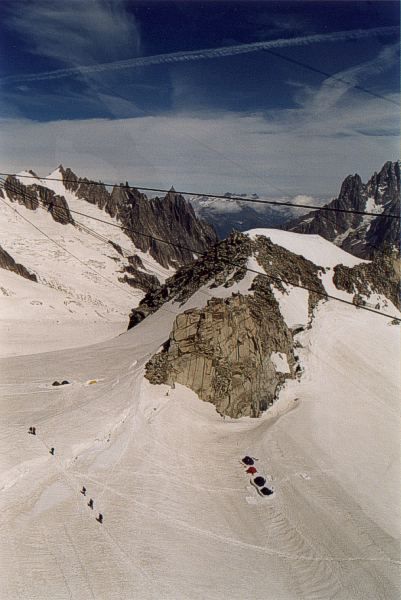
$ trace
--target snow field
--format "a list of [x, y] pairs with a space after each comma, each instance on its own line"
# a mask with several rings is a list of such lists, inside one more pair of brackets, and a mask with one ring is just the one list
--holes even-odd
[[[0, 475], [0, 517], [3, 527], [0, 585], [4, 598], [96, 600], [168, 599], [326, 599], [355, 600], [398, 599], [401, 591], [399, 542], [401, 486], [399, 440], [400, 344], [399, 328], [384, 318], [331, 300], [318, 304], [312, 327], [296, 335], [303, 377], [287, 383], [274, 406], [259, 419], [222, 419], [213, 408], [185, 387], [152, 386], [143, 376], [145, 364], [169, 336], [175, 315], [189, 308], [204, 306], [209, 296], [228, 297], [234, 292], [248, 293], [255, 274], [249, 272], [243, 280], [229, 288], [210, 289], [206, 285], [183, 305], [171, 302], [124, 335], [91, 346], [0, 359], [0, 443], [3, 456]], [[121, 294], [66, 260], [60, 248], [59, 260], [69, 277], [62, 291], [23, 280], [13, 273], [5, 272], [4, 323], [17, 350], [16, 334], [26, 337], [24, 347], [42, 336], [41, 349], [54, 350], [54, 330], [49, 336], [44, 328], [53, 328], [49, 307], [51, 301], [63, 332], [68, 324], [95, 323], [93, 314], [70, 313], [64, 299], [83, 289], [117, 311], [125, 311]], [[321, 278], [329, 294], [341, 296], [332, 284], [332, 267], [339, 262], [350, 266], [362, 262], [316, 236], [306, 236], [273, 230], [252, 230], [251, 235], [262, 234], [330, 270]], [[49, 229], [74, 251], [99, 262], [108, 277], [118, 277], [111, 245], [101, 260], [93, 237], [87, 253], [85, 233], [54, 223], [43, 210], [34, 212], [12, 205], [42, 226]], [[287, 325], [307, 324], [307, 291], [287, 286], [288, 295], [274, 290]], [[33, 253], [31, 263], [54, 279], [55, 249], [41, 245], [32, 227], [18, 223]], [[239, 462], [245, 454], [258, 457], [257, 469], [269, 475], [275, 494], [260, 499]], [[27, 246], [14, 244], [14, 258], [27, 255]], [[278, 368], [285, 368], [285, 356], [273, 356]], [[70, 380], [69, 386], [52, 387], [53, 380]], [[10, 245], [14, 243], [5, 226], [1, 232]], [[37, 437], [26, 434], [30, 425], [37, 427]], [[80, 338], [95, 341], [89, 328]], [[102, 526], [94, 520], [99, 511], [105, 516]], [[256, 256], [247, 265], [260, 271]], [[33, 297], [27, 284], [41, 291]], [[94, 498], [94, 511], [87, 506], [88, 498]], [[119, 326], [118, 316], [108, 324]], [[85, 484], [87, 497], [79, 493]]]
[[[398, 598], [400, 593], [399, 518], [400, 495], [399, 442], [399, 329], [381, 317], [330, 301], [318, 307], [313, 328], [298, 335], [305, 374], [301, 381], [290, 382], [281, 392], [279, 401], [260, 419], [223, 420], [210, 404], [203, 403], [186, 387], [151, 386], [143, 377], [143, 365], [169, 335], [174, 315], [160, 311], [120, 337], [95, 346], [40, 355], [2, 359], [0, 365], [3, 374], [0, 441], [4, 448], [1, 506], [5, 542], [1, 554], [5, 597], [11, 600], [20, 596], [36, 600], [73, 598], [120, 599], [270, 598], [274, 599], [325, 598], [355, 599]], [[246, 453], [259, 458], [258, 468], [271, 476], [275, 494], [261, 499], [246, 478], [239, 461]], [[52, 381], [66, 378], [73, 384], [52, 389]], [[29, 425], [37, 425], [37, 437], [26, 435]], [[94, 521], [98, 510], [104, 514], [103, 526]], [[94, 512], [86, 504], [90, 496], [95, 500]], [[86, 499], [78, 492], [84, 484], [88, 490]], [[55, 458], [48, 454], [49, 446], [57, 448]]]

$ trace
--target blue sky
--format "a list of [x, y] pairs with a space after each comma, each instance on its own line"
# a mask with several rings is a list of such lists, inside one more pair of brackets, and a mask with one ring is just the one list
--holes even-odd
[[[397, 159], [399, 78], [399, 25], [398, 2], [374, 1], [296, 1], [234, 2], [82, 0], [1, 0], [1, 61], [0, 88], [1, 163], [4, 170], [34, 169], [44, 174], [61, 162], [91, 177], [166, 187], [171, 186], [210, 192], [256, 192], [276, 197], [302, 194], [325, 197], [335, 194], [343, 176], [358, 171], [365, 178], [386, 160]], [[274, 42], [274, 51], [372, 91], [384, 100], [273, 55], [259, 47]]]

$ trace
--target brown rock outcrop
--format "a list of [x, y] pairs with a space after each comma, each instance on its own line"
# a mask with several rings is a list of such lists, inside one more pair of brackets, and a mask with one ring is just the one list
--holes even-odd
[[[151, 359], [146, 366], [146, 376], [153, 383], [164, 383], [172, 385], [176, 382], [187, 386], [197, 393], [202, 400], [213, 403], [220, 414], [236, 418], [243, 416], [257, 417], [272, 404], [279, 386], [289, 377], [295, 376], [292, 336], [282, 318], [273, 294], [264, 289], [264, 299], [259, 292], [256, 297], [237, 294], [227, 299], [215, 298], [209, 301], [204, 309], [191, 309], [177, 316], [169, 339], [162, 351]], [[288, 364], [288, 372], [283, 373], [278, 370], [271, 358], [273, 351], [285, 356]]]
[[[272, 288], [284, 291], [287, 284], [309, 287], [309, 312], [311, 320], [318, 301], [327, 298], [318, 273], [322, 269], [304, 258], [274, 244], [263, 235], [252, 241], [246, 234], [234, 233], [190, 266], [182, 268], [159, 289], [146, 295], [138, 308], [131, 312], [130, 328], [168, 301], [184, 303], [199, 289], [207, 283], [211, 294], [216, 286], [231, 287], [246, 276], [248, 257], [254, 256], [267, 275], [255, 274], [249, 293], [235, 293], [229, 298], [211, 298], [205, 307], [187, 310], [176, 318], [171, 333], [162, 350], [146, 364], [146, 376], [154, 384], [164, 383], [171, 385], [176, 382], [188, 386], [204, 400], [213, 403], [219, 413], [233, 417], [249, 416], [256, 417], [272, 403], [280, 387], [287, 378], [294, 378], [301, 368], [295, 363], [293, 334], [285, 322]], [[276, 366], [278, 355], [280, 361], [286, 368]]]
[[12, 176], [8, 176], [5, 181], [4, 185], [4, 189], [6, 192], [8, 197], [12, 202], [16, 202], [20, 204], [25, 206], [29, 210], [36, 210], [39, 205], [39, 201], [35, 194], [30, 192], [28, 187], [21, 183], [21, 181], [16, 178]]
[[334, 269], [333, 281], [337, 288], [354, 295], [354, 300], [355, 304], [364, 304], [364, 298], [369, 299], [372, 294], [380, 294], [391, 300], [396, 307], [401, 310], [400, 291], [400, 260], [395, 252], [393, 255], [378, 254], [371, 263], [361, 263], [351, 268], [341, 265], [337, 265]]
[[[201, 399], [213, 403], [219, 413], [233, 417], [257, 416], [272, 403], [280, 387], [287, 378], [293, 378], [302, 371], [293, 350], [299, 342], [293, 338], [304, 328], [299, 326], [290, 331], [281, 313], [274, 289], [286, 293], [288, 286], [300, 286], [308, 291], [309, 327], [312, 322], [315, 308], [320, 301], [325, 301], [327, 296], [320, 277], [325, 269], [261, 236], [254, 240], [240, 233], [233, 233], [230, 237], [218, 244], [189, 267], [183, 267], [160, 288], [148, 294], [131, 314], [129, 327], [133, 327], [168, 301], [184, 304], [200, 287], [207, 285], [210, 296], [216, 286], [229, 288], [236, 282], [240, 282], [246, 274], [249, 257], [253, 256], [266, 274], [255, 274], [251, 287], [226, 298], [211, 298], [205, 307], [187, 310], [176, 317], [171, 333], [160, 352], [153, 356], [146, 366], [146, 376], [154, 384], [183, 384], [195, 391]], [[373, 263], [363, 263], [352, 268], [339, 265], [335, 267], [333, 280], [337, 288], [368, 298], [372, 292], [383, 294], [399, 306], [398, 286], [400, 265], [395, 256], [376, 258]]]
[[123, 283], [127, 283], [131, 286], [137, 289], [147, 292], [159, 289], [160, 285], [159, 281], [155, 275], [140, 270], [130, 265], [125, 268], [125, 273], [123, 277], [119, 278], [119, 281]]

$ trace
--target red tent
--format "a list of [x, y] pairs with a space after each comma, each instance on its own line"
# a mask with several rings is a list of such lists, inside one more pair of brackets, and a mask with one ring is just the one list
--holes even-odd
[[254, 474], [257, 473], [257, 469], [253, 466], [250, 466], [246, 471], [246, 473], [250, 474]]

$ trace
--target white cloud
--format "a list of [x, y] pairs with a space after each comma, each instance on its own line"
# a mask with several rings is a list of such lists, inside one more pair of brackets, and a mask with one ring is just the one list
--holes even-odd
[[373, 129], [398, 132], [398, 109], [375, 98], [351, 98], [349, 106], [336, 105], [327, 113], [311, 115], [303, 108], [269, 115], [228, 113], [193, 115], [152, 116], [113, 120], [101, 119], [39, 123], [21, 119], [15, 119], [1, 122], [0, 169], [8, 173], [30, 167], [44, 176], [61, 162], [83, 175], [112, 182], [129, 180], [131, 184], [165, 188], [172, 186], [185, 191], [220, 193], [230, 191], [259, 194], [264, 197], [299, 196], [325, 197], [336, 195], [342, 180], [347, 174], [357, 172], [365, 179], [387, 160], [395, 160], [398, 155], [398, 137], [389, 135], [363, 135], [361, 131]]
[[[232, 200], [219, 198], [211, 198], [206, 200], [209, 210], [217, 215], [219, 214], [223, 215], [227, 213], [233, 214], [240, 213], [247, 207], [262, 215], [276, 211], [286, 214], [290, 217], [298, 217], [312, 210], [308, 208], [293, 208], [284, 204], [290, 201], [293, 205], [312, 207], [321, 206], [327, 202], [330, 198], [326, 197], [321, 197], [317, 198], [307, 195], [286, 196], [278, 197], [273, 192], [263, 197], [257, 196], [261, 203], [256, 202], [248, 203], [237, 198]], [[274, 202], [283, 203], [282, 207], [275, 204], [264, 203], [265, 200], [269, 201], [273, 200]], [[205, 199], [201, 204], [205, 207]], [[233, 196], [239, 195], [234, 192]]]
[[[320, 197], [316, 197], [309, 195], [302, 194], [298, 194], [290, 199], [294, 205], [306, 207], [313, 207], [320, 206], [328, 202], [331, 198], [326, 196]], [[295, 218], [303, 215], [307, 213], [313, 209], [303, 208], [292, 208], [288, 207], [288, 213], [292, 215]], [[338, 184], [338, 188], [341, 183], [339, 179]], [[336, 195], [333, 192], [332, 196]]]
[[295, 196], [292, 200], [293, 203], [299, 205], [312, 205], [316, 204], [316, 200], [314, 197], [307, 195], [300, 194]]
[[[141, 116], [139, 112], [135, 118], [97, 119], [39, 123], [17, 118], [2, 122], [0, 156], [1, 170], [9, 172], [30, 168], [44, 175], [61, 162], [78, 173], [97, 179], [116, 181], [128, 180], [134, 185], [165, 188], [173, 184], [177, 189], [198, 193], [257, 193], [261, 196], [286, 200], [290, 197], [298, 204], [319, 204], [317, 199], [336, 195], [342, 180], [349, 173], [358, 172], [365, 179], [387, 160], [394, 160], [398, 155], [399, 116], [397, 107], [347, 87], [347, 94], [331, 88], [328, 79], [317, 90], [303, 89], [302, 103], [295, 109], [249, 114], [228, 112], [193, 114], [178, 113], [164, 116]], [[376, 58], [342, 73], [355, 83], [367, 76], [381, 71], [396, 60], [394, 46], [383, 50]], [[131, 114], [132, 105], [123, 98], [102, 94], [98, 98], [114, 112]], [[395, 94], [387, 97], [396, 103], [399, 99]]]

